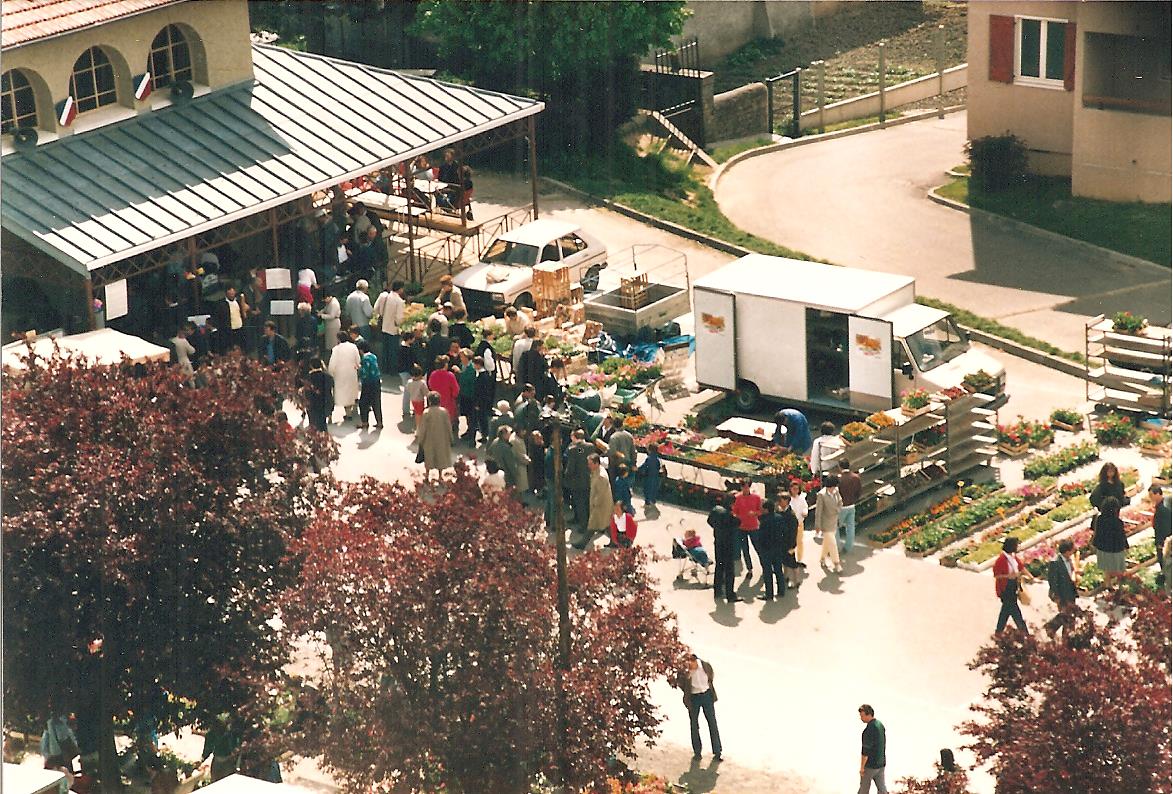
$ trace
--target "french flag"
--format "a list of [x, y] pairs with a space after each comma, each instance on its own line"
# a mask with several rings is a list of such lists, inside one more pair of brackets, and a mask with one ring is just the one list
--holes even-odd
[[78, 115], [77, 103], [73, 97], [69, 96], [62, 102], [57, 104], [58, 118], [58, 122], [61, 127], [69, 127]]
[[134, 96], [137, 101], [144, 101], [151, 95], [153, 88], [153, 81], [151, 72], [147, 72], [134, 78]]

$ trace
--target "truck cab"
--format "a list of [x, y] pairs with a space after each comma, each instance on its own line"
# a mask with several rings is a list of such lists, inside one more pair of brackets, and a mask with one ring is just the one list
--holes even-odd
[[497, 236], [485, 250], [478, 263], [454, 276], [453, 283], [461, 289], [468, 311], [480, 314], [501, 314], [508, 305], [529, 309], [535, 306], [535, 297], [532, 290], [534, 266], [541, 263], [554, 263], [569, 267], [571, 280], [580, 283], [587, 293], [597, 289], [601, 271], [607, 267], [607, 249], [603, 243], [572, 222], [548, 218], [525, 224]]
[[908, 304], [883, 318], [892, 323], [893, 333], [892, 362], [896, 393], [913, 389], [923, 389], [931, 393], [959, 384], [967, 374], [985, 371], [995, 379], [995, 386], [989, 390], [996, 399], [988, 407], [997, 409], [1006, 403], [1004, 368], [992, 357], [971, 347], [967, 336], [948, 312], [919, 304]]

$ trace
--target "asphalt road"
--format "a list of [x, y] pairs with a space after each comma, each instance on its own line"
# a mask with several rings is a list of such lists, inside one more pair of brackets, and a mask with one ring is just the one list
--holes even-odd
[[742, 229], [835, 264], [913, 275], [918, 279], [918, 293], [945, 300], [1071, 350], [1083, 351], [1085, 318], [1127, 309], [1164, 324], [1170, 321], [1170, 269], [1154, 264], [1136, 266], [1108, 260], [1081, 245], [1056, 240], [936, 204], [926, 198], [927, 190], [946, 181], [945, 170], [963, 162], [967, 115], [964, 112], [758, 156], [730, 167], [715, 193], [723, 212]]

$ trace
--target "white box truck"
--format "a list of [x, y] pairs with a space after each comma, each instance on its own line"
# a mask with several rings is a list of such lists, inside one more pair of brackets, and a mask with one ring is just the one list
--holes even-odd
[[968, 338], [947, 312], [915, 303], [915, 282], [912, 277], [770, 256], [751, 254], [693, 282], [697, 382], [703, 387], [734, 392], [739, 410], [751, 411], [762, 398], [787, 404], [816, 406], [845, 414], [860, 415], [898, 406], [902, 392], [922, 387], [930, 393], [960, 384], [965, 375], [983, 370], [996, 378], [995, 400], [986, 407], [996, 408], [1006, 403], [1004, 368], [994, 359], [970, 347]]

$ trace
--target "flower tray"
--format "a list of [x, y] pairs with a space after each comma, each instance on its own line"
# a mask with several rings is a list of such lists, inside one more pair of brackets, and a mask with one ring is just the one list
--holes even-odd
[[1004, 443], [998, 443], [997, 448], [1000, 452], [1009, 457], [1014, 458], [1020, 457], [1024, 455], [1029, 451], [1030, 445], [1026, 443], [1014, 446]]
[[1053, 428], [1070, 432], [1078, 432], [1082, 430], [1082, 426], [1076, 426], [1061, 422], [1051, 419], [1050, 423]]
[[916, 409], [912, 409], [902, 405], [900, 409], [902, 414], [910, 419], [927, 413], [931, 410], [932, 406], [931, 404]]
[[1051, 446], [1053, 442], [1053, 437], [1052, 439], [1042, 440], [1032, 440], [1029, 442], [1029, 446], [1034, 449], [1045, 449]]
[[1165, 444], [1154, 446], [1142, 445], [1138, 448], [1142, 455], [1153, 457], [1168, 457], [1170, 453], [1170, 446]]

